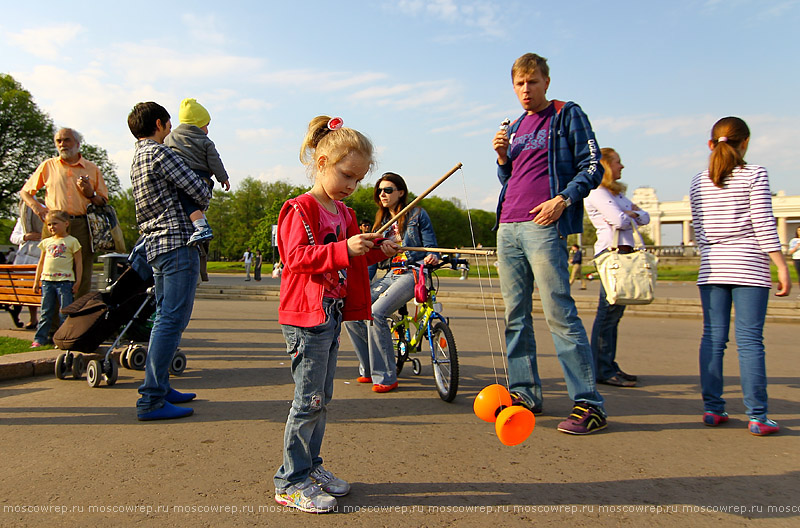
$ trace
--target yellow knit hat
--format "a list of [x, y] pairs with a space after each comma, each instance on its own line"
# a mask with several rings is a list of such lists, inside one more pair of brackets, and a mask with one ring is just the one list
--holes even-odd
[[206, 109], [193, 98], [186, 98], [180, 103], [179, 118], [179, 122], [185, 124], [193, 125], [198, 127], [202, 127], [209, 124], [210, 120], [210, 114]]

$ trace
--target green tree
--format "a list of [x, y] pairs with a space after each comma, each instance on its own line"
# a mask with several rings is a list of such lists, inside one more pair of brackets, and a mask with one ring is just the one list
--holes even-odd
[[110, 196], [110, 203], [114, 208], [123, 233], [124, 240], [127, 248], [132, 249], [139, 236], [138, 224], [136, 218], [135, 205], [132, 188], [128, 188]]
[[81, 155], [97, 165], [103, 177], [109, 191], [110, 196], [118, 194], [122, 192], [122, 190], [117, 173], [117, 167], [115, 163], [111, 161], [106, 150], [99, 146], [88, 143], [83, 143], [80, 148]]
[[14, 218], [17, 214], [18, 193], [27, 179], [41, 162], [55, 154], [53, 139], [55, 129], [51, 118], [36, 105], [31, 94], [9, 75], [0, 73], [0, 215]]
[[358, 189], [350, 196], [343, 201], [355, 211], [358, 221], [368, 221], [372, 227], [377, 207], [373, 199], [373, 186], [363, 186], [359, 185]]
[[259, 249], [266, 253], [271, 251], [272, 243], [272, 226], [277, 224], [279, 213], [284, 203], [288, 200], [308, 191], [309, 187], [303, 186], [293, 186], [286, 182], [278, 182], [267, 184], [267, 199], [268, 203], [265, 209], [263, 217], [256, 227], [249, 241], [249, 245], [254, 249]]

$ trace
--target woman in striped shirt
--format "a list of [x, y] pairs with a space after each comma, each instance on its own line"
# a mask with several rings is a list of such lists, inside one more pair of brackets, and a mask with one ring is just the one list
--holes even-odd
[[708, 144], [711, 151], [708, 169], [695, 176], [691, 182], [690, 197], [694, 229], [701, 256], [698, 280], [704, 320], [703, 335], [700, 346], [700, 371], [704, 409], [703, 422], [712, 427], [728, 421], [723, 397], [723, 357], [728, 337], [732, 303], [736, 310], [735, 331], [740, 368], [740, 377], [751, 433], [760, 436], [775, 433], [779, 430], [778, 424], [767, 417], [767, 387], [763, 330], [771, 281], [770, 259], [778, 268], [778, 296], [787, 296], [791, 288], [788, 268], [782, 254], [773, 214], [767, 170], [760, 166], [746, 164], [744, 158], [751, 134], [745, 122], [737, 117], [725, 117], [715, 124]]

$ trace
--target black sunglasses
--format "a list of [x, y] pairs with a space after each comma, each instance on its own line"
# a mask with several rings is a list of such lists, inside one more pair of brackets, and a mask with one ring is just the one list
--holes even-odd
[[392, 187], [386, 187], [382, 188], [379, 188], [378, 194], [384, 193], [388, 195], [392, 194], [393, 192], [397, 190], [396, 188]]

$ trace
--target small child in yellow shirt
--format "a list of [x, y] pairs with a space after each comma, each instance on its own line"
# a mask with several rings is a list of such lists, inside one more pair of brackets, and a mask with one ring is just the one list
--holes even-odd
[[[77, 239], [68, 234], [69, 222], [69, 215], [63, 211], [49, 210], [45, 218], [45, 224], [53, 236], [42, 240], [39, 244], [41, 254], [37, 267], [33, 289], [35, 294], [42, 293], [41, 312], [36, 333], [31, 347], [36, 348], [48, 344], [51, 326], [55, 318], [58, 305], [65, 307], [73, 302], [73, 295], [79, 290], [82, 272], [81, 246]], [[60, 316], [60, 321], [62, 324], [65, 316]]]

